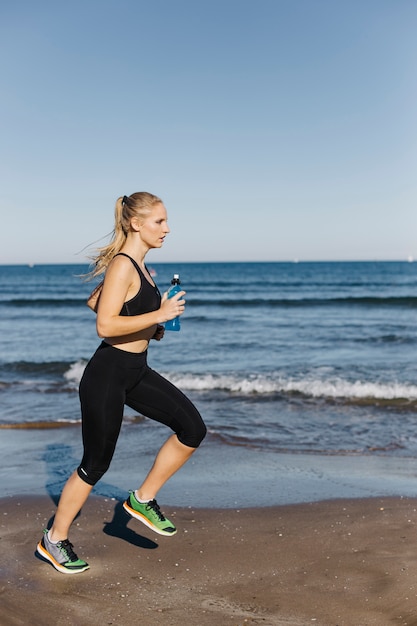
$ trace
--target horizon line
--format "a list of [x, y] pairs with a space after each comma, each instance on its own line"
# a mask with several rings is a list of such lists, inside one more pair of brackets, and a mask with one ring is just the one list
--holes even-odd
[[[378, 258], [372, 259], [301, 259], [297, 258], [293, 259], [271, 260], [217, 260], [183, 261], [179, 260], [167, 261], [157, 261], [151, 265], [194, 264], [231, 264], [254, 263], [283, 263], [287, 264], [314, 263], [404, 263], [413, 263], [416, 259], [411, 255], [405, 258], [387, 259], [380, 259]], [[0, 262], [0, 267], [26, 266], [29, 267], [59, 265], [73, 265], [75, 266], [84, 265], [88, 266], [92, 264], [88, 262]]]

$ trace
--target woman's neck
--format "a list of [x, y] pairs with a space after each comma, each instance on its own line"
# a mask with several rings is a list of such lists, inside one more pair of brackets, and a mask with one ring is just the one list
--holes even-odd
[[145, 257], [149, 249], [143, 245], [142, 241], [138, 240], [138, 238], [133, 236], [137, 233], [129, 233], [123, 246], [120, 252], [124, 252], [133, 258], [139, 265], [139, 266], [144, 267], [145, 261]]

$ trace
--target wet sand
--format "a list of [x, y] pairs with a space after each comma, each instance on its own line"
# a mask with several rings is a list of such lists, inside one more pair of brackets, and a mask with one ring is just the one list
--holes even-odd
[[92, 496], [74, 524], [70, 538], [79, 556], [88, 561], [91, 569], [79, 575], [62, 575], [34, 554], [43, 527], [50, 522], [56, 506], [48, 496], [15, 496], [1, 499], [1, 540], [0, 622], [2, 626], [111, 626], [163, 626], [303, 626], [310, 624], [325, 626], [417, 625], [417, 499], [396, 497], [338, 500], [262, 508], [220, 509], [161, 507], [179, 528], [175, 537], [160, 537], [125, 514], [120, 501]]

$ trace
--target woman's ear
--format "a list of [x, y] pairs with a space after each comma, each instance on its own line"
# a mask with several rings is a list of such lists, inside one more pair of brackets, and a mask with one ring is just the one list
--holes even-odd
[[130, 222], [132, 230], [135, 232], [140, 232], [141, 225], [140, 222], [137, 217], [133, 217]]

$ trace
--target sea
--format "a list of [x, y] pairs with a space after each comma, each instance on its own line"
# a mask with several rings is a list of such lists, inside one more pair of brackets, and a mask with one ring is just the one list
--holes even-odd
[[[413, 495], [417, 488], [417, 262], [162, 263], [150, 267], [161, 292], [167, 290], [174, 273], [179, 273], [187, 302], [179, 333], [166, 331], [162, 342], [151, 341], [148, 353], [149, 364], [185, 392], [197, 406], [209, 429], [206, 440], [175, 489], [203, 506], [219, 503], [267, 504], [275, 492], [272, 503], [379, 493]], [[95, 315], [85, 304], [93, 285], [82, 278], [90, 268], [86, 265], [0, 265], [0, 440], [0, 493], [58, 491], [81, 457], [81, 436], [78, 385], [86, 364], [100, 342], [95, 330]], [[127, 471], [136, 463], [147, 465], [167, 434], [164, 428], [126, 407], [124, 423], [114, 461], [116, 467], [107, 474], [101, 492], [117, 498]]]

